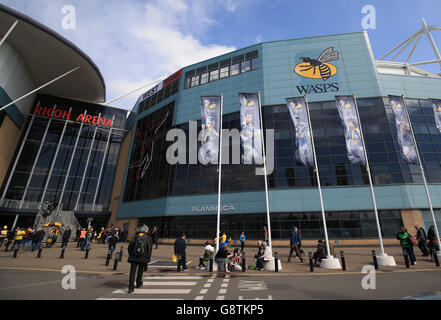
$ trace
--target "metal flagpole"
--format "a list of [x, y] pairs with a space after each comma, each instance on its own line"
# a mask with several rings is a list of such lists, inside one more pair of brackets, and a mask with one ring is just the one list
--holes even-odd
[[217, 217], [217, 223], [216, 244], [216, 252], [220, 251], [219, 250], [219, 245], [220, 239], [219, 241], [220, 233], [220, 224], [221, 202], [221, 180], [222, 158], [222, 145], [223, 141], [222, 137], [223, 115], [223, 92], [221, 95], [220, 117], [220, 128], [219, 132], [220, 136], [219, 151], [218, 178], [218, 196]]
[[324, 229], [325, 237], [327, 252], [327, 258], [330, 257], [330, 251], [328, 235], [326, 220], [322, 192], [319, 172], [315, 148], [315, 144], [313, 135], [312, 124], [310, 117], [309, 107], [306, 94], [304, 96], [308, 119], [310, 131], [310, 136], [313, 152], [314, 159], [314, 163], [318, 187], [320, 199], [321, 209]]
[[0, 45], [1, 47], [4, 42], [8, 37], [13, 30], [19, 22], [19, 20], [16, 20], [12, 26], [10, 28], [3, 38], [2, 38], [0, 42]]
[[23, 99], [32, 94], [49, 85], [60, 79], [77, 70], [81, 67], [78, 66], [73, 69], [56, 78], [45, 84], [36, 89], [35, 89], [19, 98], [0, 108], [0, 111], [10, 106]]
[[266, 159], [266, 155], [264, 139], [263, 134], [264, 134], [262, 116], [262, 109], [261, 102], [260, 91], [258, 91], [259, 109], [259, 114], [260, 120], [262, 148], [263, 156], [264, 175], [265, 187], [266, 209], [267, 214], [268, 230], [267, 229], [268, 233], [269, 246], [272, 253], [272, 246], [271, 229], [270, 214], [269, 205], [268, 184], [267, 180]]
[[108, 104], [116, 101], [121, 99], [138, 91], [144, 88], [154, 84], [162, 80], [163, 80], [167, 79], [165, 77], [161, 77], [161, 78], [142, 86], [136, 89], [130, 91], [124, 94], [110, 100], [106, 101], [103, 105], [108, 105]]
[[[425, 188], [425, 190], [429, 205], [434, 225], [436, 235], [438, 244], [439, 250], [441, 250], [440, 236], [439, 233], [433, 208], [429, 191], [426, 179], [425, 174], [420, 155], [419, 150], [416, 139], [412, 123], [408, 111], [406, 102], [404, 97], [402, 94], [402, 98], [407, 116], [409, 120], [409, 125], [411, 129], [412, 134], [414, 141], [415, 146], [418, 159], [420, 166], [423, 179]], [[437, 251], [439, 256], [441, 252], [441, 251]]]
[[[368, 158], [367, 151], [362, 128], [361, 120], [359, 114], [357, 102], [355, 93], [353, 93], [353, 96], [357, 118], [359, 124], [360, 134], [363, 145], [364, 152], [366, 165], [366, 169], [368, 173], [369, 180], [372, 199], [374, 207], [375, 216], [380, 245], [381, 253], [379, 257], [381, 258], [387, 256], [385, 253], [384, 248], [381, 232], [380, 224], [375, 195], [370, 167]], [[396, 266], [395, 262], [389, 261], [386, 265]], [[388, 257], [391, 261], [394, 257]]]

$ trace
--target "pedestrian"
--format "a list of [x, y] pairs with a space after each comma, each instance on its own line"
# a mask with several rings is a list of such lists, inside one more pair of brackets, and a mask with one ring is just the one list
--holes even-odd
[[227, 239], [227, 236], [225, 232], [224, 231], [221, 237], [221, 243], [225, 243]]
[[293, 254], [293, 251], [295, 251], [296, 255], [300, 260], [302, 263], [304, 260], [300, 252], [299, 247], [300, 240], [299, 239], [298, 228], [296, 227], [295, 226], [292, 232], [291, 231], [290, 246], [290, 250], [288, 258], [288, 262], [290, 262]]
[[422, 253], [422, 256], [429, 256], [429, 251], [427, 247], [427, 242], [426, 244], [427, 238], [426, 233], [424, 229], [418, 225], [415, 225], [415, 229], [417, 230], [416, 237], [417, 243], [418, 241], [418, 246]]
[[13, 252], [17, 246], [18, 250], [19, 249], [21, 244], [22, 244], [24, 235], [25, 235], [25, 231], [20, 228], [17, 228], [15, 233], [14, 242], [12, 249]]
[[86, 236], [87, 232], [85, 228], [82, 228], [80, 234], [80, 236], [78, 240], [77, 246], [77, 248], [79, 243], [81, 247], [81, 251], [82, 251], [86, 250], [84, 249], [86, 245]]
[[204, 250], [204, 254], [199, 259], [199, 264], [196, 268], [196, 269], [205, 270], [206, 268], [204, 262], [205, 261], [209, 261], [211, 257], [211, 254], [215, 251], [214, 247], [210, 245], [209, 241], [206, 241]]
[[2, 246], [4, 241], [8, 242], [7, 241], [8, 229], [6, 225], [5, 225], [1, 231], [0, 234], [0, 247]]
[[246, 238], [244, 232], [242, 232], [240, 236], [240, 239], [241, 249], [242, 253], [245, 246], [245, 244]]
[[156, 246], [156, 249], [158, 249], [158, 231], [156, 226], [154, 226], [152, 232], [151, 236], [152, 238], [153, 244], [157, 245]]
[[413, 243], [411, 235], [408, 233], [406, 228], [402, 226], [402, 227], [399, 228], [399, 231], [396, 237], [396, 239], [400, 241], [400, 244], [403, 250], [403, 252], [406, 252], [410, 259], [412, 265], [416, 264], [416, 259], [414, 253], [413, 247]]
[[324, 242], [322, 241], [324, 240], [318, 240], [317, 248], [313, 255], [313, 262], [316, 266], [322, 259], [326, 258], [327, 254], [327, 250]]
[[40, 250], [41, 249], [41, 245], [45, 235], [45, 231], [41, 228], [40, 228], [33, 234], [32, 241], [32, 251], [36, 250], [36, 249]]
[[129, 256], [127, 261], [131, 264], [129, 280], [129, 287], [128, 292], [129, 294], [133, 292], [135, 288], [135, 276], [137, 271], [136, 282], [136, 288], [142, 287], [143, 283], [143, 274], [145, 269], [147, 272], [148, 264], [150, 261], [152, 250], [152, 241], [150, 235], [148, 235], [148, 227], [144, 225], [138, 229], [133, 239], [129, 244], [128, 249]]
[[182, 234], [181, 237], [176, 239], [174, 245], [174, 254], [178, 256], [177, 272], [180, 272], [182, 266], [182, 271], [186, 271], [188, 269], [186, 265], [186, 238], [185, 234]]
[[85, 240], [85, 247], [84, 245], [85, 250], [90, 249], [90, 245], [93, 237], [93, 227], [90, 226], [87, 232], [86, 231]]
[[79, 246], [79, 239], [81, 234], [81, 230], [83, 230], [79, 227], [77, 227], [75, 238], [75, 242], [77, 242], [77, 249]]
[[71, 235], [71, 229], [68, 227], [67, 227], [62, 236], [62, 243], [61, 247], [64, 248], [62, 247], [66, 248]]
[[271, 261], [273, 260], [270, 247], [268, 245], [266, 241], [262, 242], [263, 251], [263, 255], [257, 257], [256, 269], [260, 271], [260, 270], [264, 270], [264, 263], [267, 262]]
[[31, 236], [32, 238], [33, 230], [31, 228], [27, 228], [25, 232], [25, 234], [23, 238], [23, 245], [27, 251], [31, 249], [32, 241]]
[[120, 239], [119, 240], [119, 235], [118, 228], [115, 228], [114, 231], [112, 231], [109, 238], [108, 237], [108, 242], [109, 250], [111, 250], [112, 254], [116, 248], [117, 244], [118, 243]]
[[229, 268], [229, 267], [232, 262], [234, 255], [230, 250], [228, 246], [222, 246], [224, 247], [220, 248], [215, 257], [215, 259], [218, 265], [218, 270], [220, 271], [224, 270], [226, 273], [230, 273]]
[[430, 250], [430, 254], [437, 254], [438, 251], [440, 251], [440, 249], [438, 245], [438, 240], [436, 234], [434, 225], [431, 225], [428, 230], [427, 237], [428, 242], [428, 246]]
[[8, 251], [9, 247], [14, 241], [15, 236], [16, 232], [17, 231], [11, 230], [9, 230], [8, 233], [7, 237], [7, 241], [5, 245], [5, 250], [4, 250], [5, 252]]

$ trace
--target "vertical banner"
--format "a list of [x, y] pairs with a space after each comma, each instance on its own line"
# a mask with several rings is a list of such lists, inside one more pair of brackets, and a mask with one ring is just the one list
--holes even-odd
[[434, 112], [434, 114], [436, 125], [441, 134], [441, 100], [437, 99], [432, 99], [433, 106]]
[[240, 112], [241, 130], [241, 144], [243, 149], [242, 160], [242, 164], [262, 164], [263, 162], [262, 148], [261, 127], [259, 112], [259, 99], [257, 93], [239, 93], [239, 96], [241, 108]]
[[395, 121], [400, 148], [400, 152], [403, 158], [406, 162], [414, 164], [418, 164], [418, 158], [414, 139], [413, 138], [412, 130], [410, 124], [410, 120], [407, 113], [405, 109], [406, 108], [404, 100], [402, 96], [395, 96], [389, 95], [390, 104], [393, 111], [395, 117]]
[[360, 124], [358, 120], [356, 108], [354, 98], [353, 96], [335, 96], [336, 104], [344, 129], [346, 142], [347, 154], [350, 163], [357, 164], [366, 165], [366, 162], [364, 148], [360, 131]]
[[289, 111], [295, 128], [296, 136], [296, 147], [295, 156], [296, 162], [304, 166], [310, 167], [314, 166], [314, 162], [313, 153], [310, 130], [310, 124], [309, 124], [306, 106], [306, 101], [304, 97], [299, 97], [295, 98], [287, 98], [286, 100]]
[[201, 138], [201, 146], [198, 152], [200, 162], [205, 165], [212, 164], [218, 164], [219, 146], [220, 113], [221, 103], [221, 96], [202, 96], [201, 99], [202, 104], [201, 107], [201, 122], [202, 130], [200, 134]]

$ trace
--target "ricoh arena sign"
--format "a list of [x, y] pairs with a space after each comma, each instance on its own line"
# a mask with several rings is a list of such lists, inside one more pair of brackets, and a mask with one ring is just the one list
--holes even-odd
[[[67, 120], [71, 120], [72, 113], [69, 111], [52, 107], [43, 107], [37, 105], [34, 110], [33, 114], [58, 119]], [[101, 125], [105, 127], [113, 127], [113, 121], [111, 118], [107, 118], [98, 116], [91, 115], [87, 115], [87, 111], [83, 112], [85, 113], [81, 113], [74, 118], [72, 118], [72, 121], [79, 122], [88, 123], [94, 125]]]
[[[213, 213], [217, 212], [218, 208], [218, 206], [199, 206], [195, 207], [192, 207], [192, 212], [201, 213], [209, 213], [213, 212]], [[235, 211], [235, 207], [232, 205], [224, 205], [221, 207], [221, 211]]]

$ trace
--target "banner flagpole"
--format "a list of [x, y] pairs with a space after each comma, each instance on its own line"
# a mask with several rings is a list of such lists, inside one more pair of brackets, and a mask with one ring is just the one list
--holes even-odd
[[353, 95], [354, 102], [357, 118], [359, 125], [361, 141], [362, 141], [365, 158], [366, 165], [366, 169], [368, 173], [371, 194], [373, 203], [378, 235], [379, 239], [380, 247], [381, 252], [379, 256], [377, 256], [378, 260], [377, 260], [379, 265], [395, 266], [396, 264], [394, 258], [391, 256], [387, 256], [384, 250], [383, 239], [382, 240], [381, 230], [377, 206], [373, 184], [371, 172], [367, 152], [360, 116], [359, 114], [357, 101], [355, 91]]
[[272, 243], [271, 230], [270, 213], [269, 204], [268, 183], [267, 178], [266, 159], [266, 155], [264, 139], [263, 134], [264, 136], [262, 111], [261, 100], [260, 91], [258, 91], [259, 110], [259, 114], [261, 127], [261, 136], [262, 146], [263, 158], [264, 174], [265, 186], [266, 208], [267, 217], [268, 229], [268, 234], [269, 246], [272, 254]]
[[312, 125], [310, 117], [309, 106], [306, 94], [304, 96], [305, 101], [305, 105], [307, 112], [308, 121], [310, 130], [310, 135], [311, 143], [313, 151], [314, 163], [314, 171], [316, 172], [316, 176], [319, 193], [321, 209], [326, 244], [327, 252], [327, 258], [331, 257], [330, 252], [329, 241], [326, 220], [324, 206], [323, 198], [322, 193], [320, 177], [319, 173], [317, 160], [314, 140], [313, 133]]
[[[433, 221], [438, 244], [439, 250], [441, 250], [440, 236], [439, 233], [437, 225], [430, 194], [427, 183], [424, 170], [421, 159], [413, 127], [407, 107], [407, 104], [403, 95], [401, 96], [403, 101], [405, 110], [409, 120], [409, 124], [412, 134], [419, 163], [425, 188], [425, 190], [429, 205]], [[439, 251], [437, 253], [438, 256], [441, 256], [441, 251]]]
[[222, 145], [223, 141], [222, 137], [223, 117], [223, 94], [222, 92], [221, 97], [220, 113], [219, 140], [220, 138], [219, 145], [219, 154], [218, 175], [218, 195], [217, 216], [217, 221], [216, 242], [216, 252], [220, 251], [219, 250], [220, 234], [220, 224], [221, 202], [221, 180], [222, 174], [221, 176], [222, 162]]

